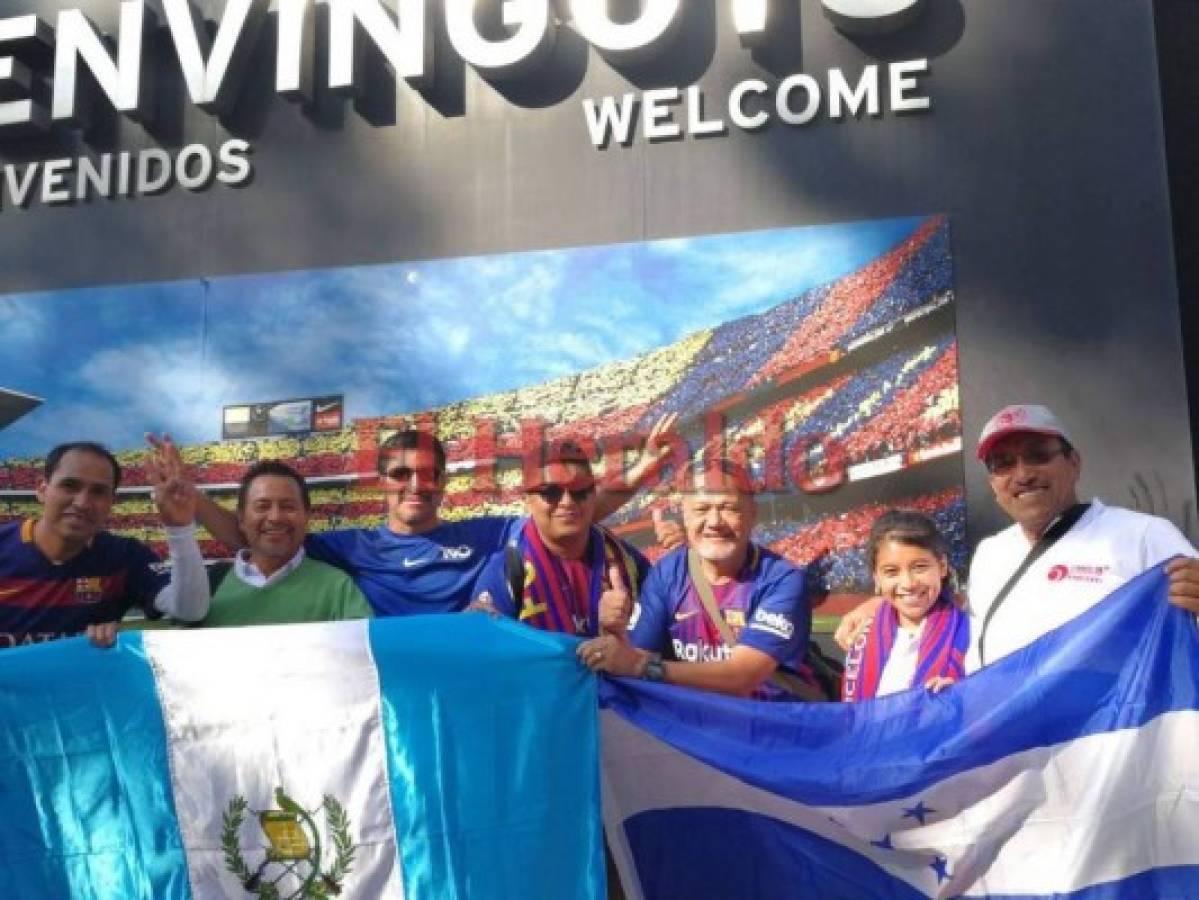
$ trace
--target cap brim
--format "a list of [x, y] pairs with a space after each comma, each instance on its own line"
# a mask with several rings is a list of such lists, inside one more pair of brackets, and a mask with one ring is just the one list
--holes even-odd
[[976, 451], [976, 458], [983, 462], [997, 441], [1014, 434], [1027, 433], [1064, 438], [1063, 432], [1049, 428], [1040, 428], [1025, 426], [1016, 426], [999, 430], [993, 433], [980, 442]]

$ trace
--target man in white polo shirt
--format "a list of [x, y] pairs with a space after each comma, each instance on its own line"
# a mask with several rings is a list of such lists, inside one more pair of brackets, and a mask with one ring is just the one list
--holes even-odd
[[[1081, 471], [1081, 457], [1060, 420], [1044, 405], [1014, 405], [997, 412], [984, 426], [976, 456], [986, 464], [997, 503], [1015, 524], [979, 543], [971, 562], [967, 594], [972, 636], [965, 669], [970, 673], [1011, 653], [1086, 611], [1129, 580], [1167, 559], [1170, 602], [1199, 615], [1199, 554], [1175, 526], [1161, 518], [1093, 501], [1080, 505], [1076, 488]], [[872, 599], [846, 616], [835, 637], [842, 647], [848, 647], [878, 606]], [[1034, 548], [1041, 551], [1018, 578], [1013, 578]]]
[[[1076, 492], [1082, 460], [1060, 420], [1045, 406], [1017, 405], [1000, 410], [983, 428], [976, 456], [986, 464], [996, 501], [1015, 524], [980, 543], [972, 560], [967, 594], [972, 618], [971, 645], [965, 666], [971, 672], [1031, 643], [1040, 636], [1083, 613], [1121, 585], [1158, 563], [1181, 555], [1169, 567], [1172, 601], [1191, 610], [1199, 609], [1199, 563], [1195, 549], [1174, 525], [1162, 518], [1103, 504], [1098, 499], [1080, 505]], [[1004, 593], [1005, 586], [1038, 542], [1050, 544]]]

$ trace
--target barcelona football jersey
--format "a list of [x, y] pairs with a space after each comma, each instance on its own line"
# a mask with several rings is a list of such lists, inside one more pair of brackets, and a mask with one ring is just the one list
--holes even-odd
[[153, 615], [153, 600], [169, 581], [169, 576], [155, 554], [141, 542], [100, 531], [85, 550], [59, 565], [46, 558], [33, 542], [34, 519], [0, 526], [0, 648], [46, 641], [82, 633], [89, 624], [120, 620], [132, 606], [140, 606]]
[[[738, 646], [748, 646], [765, 653], [782, 665], [798, 670], [802, 666], [810, 631], [810, 612], [803, 571], [771, 551], [751, 545], [747, 560], [736, 577], [725, 584], [712, 586], [716, 602]], [[686, 547], [664, 556], [649, 572], [630, 623], [630, 641], [640, 648], [661, 653], [665, 658], [685, 662], [712, 662], [729, 658], [733, 648], [725, 645], [715, 624], [709, 618], [688, 573]], [[784, 699], [784, 692], [767, 683], [754, 694], [761, 699]]]

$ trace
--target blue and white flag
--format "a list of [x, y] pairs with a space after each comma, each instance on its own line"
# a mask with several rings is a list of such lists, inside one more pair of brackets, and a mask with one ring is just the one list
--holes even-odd
[[87, 900], [281, 898], [596, 898], [605, 892], [600, 829], [595, 679], [576, 663], [571, 641], [483, 616], [430, 616], [400, 620], [125, 634], [113, 650], [98, 650], [80, 639], [0, 652], [0, 897]]
[[1087, 614], [936, 696], [917, 690], [856, 705], [757, 704], [636, 681], [605, 682], [601, 689], [604, 805], [611, 845], [630, 900], [726, 898], [816, 898], [820, 900], [941, 897], [1031, 898], [1199, 898], [1199, 638], [1194, 617], [1166, 604], [1166, 580], [1159, 567], [1127, 585]]

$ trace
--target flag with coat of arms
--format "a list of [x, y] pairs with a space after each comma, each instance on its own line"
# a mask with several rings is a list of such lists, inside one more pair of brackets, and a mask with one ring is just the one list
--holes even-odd
[[600, 798], [611, 848], [629, 900], [663, 898], [1188, 898], [1199, 897], [1199, 642], [1194, 618], [1166, 604], [1164, 576], [1156, 569], [1118, 591], [1087, 614], [936, 696], [917, 690], [861, 704], [764, 704], [625, 679], [598, 681], [575, 662], [573, 640], [475, 614], [328, 624], [123, 634], [116, 649], [100, 651], [77, 639], [0, 652], [0, 897], [138, 898], [600, 898], [605, 894]]

